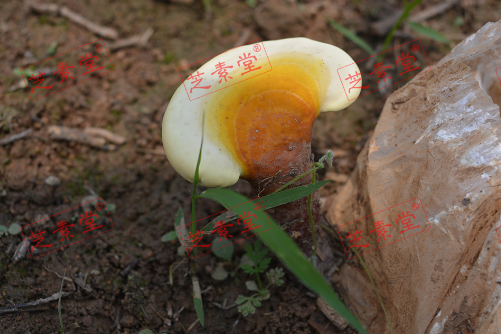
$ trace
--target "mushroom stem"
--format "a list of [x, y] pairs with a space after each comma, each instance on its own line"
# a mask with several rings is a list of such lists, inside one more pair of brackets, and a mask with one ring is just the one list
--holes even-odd
[[[295, 159], [280, 159], [282, 156], [276, 162], [277, 166], [283, 166], [273, 175], [262, 175], [249, 181], [252, 187], [255, 196], [264, 196], [272, 193], [301, 174], [310, 171], [314, 161], [314, 156], [311, 152], [311, 147], [310, 143], [302, 143], [300, 144], [291, 146], [295, 151]], [[313, 241], [308, 208], [308, 196], [300, 199], [268, 210], [268, 212], [281, 227], [291, 236], [306, 255], [309, 258], [313, 252]], [[312, 194], [311, 209], [315, 228], [317, 228], [319, 219], [320, 207], [320, 195], [317, 190]], [[311, 184], [312, 180], [312, 174], [310, 173], [287, 187], [287, 189], [303, 185]]]

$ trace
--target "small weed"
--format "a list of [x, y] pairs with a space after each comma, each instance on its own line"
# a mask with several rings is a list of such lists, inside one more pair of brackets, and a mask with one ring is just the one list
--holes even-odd
[[453, 22], [453, 26], [458, 28], [463, 26], [464, 24], [464, 20], [461, 16], [457, 16], [454, 20]]
[[169, 52], [167, 53], [166, 53], [162, 61], [163, 63], [168, 64], [174, 61], [175, 57], [173, 53]]
[[44, 25], [49, 23], [49, 19], [48, 15], [42, 15], [41, 17], [40, 15], [39, 21], [38, 19], [40, 25]]
[[118, 123], [120, 120], [123, 113], [123, 112], [117, 109], [113, 109], [115, 110], [111, 110], [113, 111], [111, 112], [115, 119], [115, 123]]
[[251, 8], [255, 8], [257, 5], [257, 0], [245, 0], [245, 3]]
[[5, 225], [0, 225], [0, 237], [9, 235], [16, 235], [20, 233], [21, 231], [21, 227], [19, 224], [15, 223], [14, 223], [10, 225], [8, 229]]
[[21, 278], [24, 278], [26, 275], [26, 270], [23, 268], [19, 268], [19, 271], [18, 271], [20, 275]]
[[264, 289], [261, 282], [260, 274], [265, 272], [271, 262], [271, 258], [266, 256], [269, 250], [263, 247], [262, 241], [258, 240], [254, 243], [254, 247], [248, 243], [245, 248], [247, 260], [244, 257], [240, 266], [244, 271], [246, 273], [250, 275], [256, 274], [258, 285], [253, 281], [247, 281], [246, 284], [247, 288], [252, 291], [257, 291], [258, 293], [248, 297], [239, 294], [235, 304], [239, 304], [238, 311], [246, 317], [249, 313], [254, 314], [257, 307], [261, 306], [261, 300], [269, 299], [269, 292], [268, 288], [272, 285], [280, 286], [285, 282], [281, 279], [284, 275], [282, 268], [278, 268], [272, 269], [266, 273], [269, 282]]
[[65, 18], [65, 20], [62, 20], [64, 21], [60, 24], [65, 31], [68, 31], [69, 29], [68, 22]]

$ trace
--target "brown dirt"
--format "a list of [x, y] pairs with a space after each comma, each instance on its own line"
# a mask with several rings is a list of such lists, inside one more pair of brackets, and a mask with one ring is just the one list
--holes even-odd
[[[22, 240], [21, 235], [0, 237], [0, 307], [31, 301], [50, 296], [59, 290], [61, 279], [49, 270], [74, 279], [76, 274], [88, 274], [87, 283], [93, 291], [75, 290], [69, 281], [62, 288], [71, 294], [62, 300], [62, 317], [67, 333], [137, 333], [144, 328], [171, 333], [183, 333], [196, 319], [191, 294], [192, 288], [185, 264], [174, 273], [174, 286], [169, 286], [169, 266], [182, 258], [176, 253], [177, 243], [160, 243], [160, 236], [173, 229], [174, 213], [181, 206], [186, 217], [190, 216], [189, 184], [174, 171], [164, 155], [151, 153], [161, 147], [161, 122], [167, 103], [180, 82], [177, 68], [193, 63], [232, 48], [245, 28], [251, 31], [249, 40], [303, 36], [340, 46], [356, 60], [368, 57], [364, 51], [328, 26], [325, 15], [354, 30], [372, 45], [382, 42], [382, 38], [370, 35], [369, 23], [382, 18], [400, 5], [395, 2], [373, 1], [265, 1], [254, 10], [241, 1], [220, 0], [212, 2], [212, 16], [206, 17], [202, 1], [121, 1], [56, 1], [98, 23], [115, 28], [122, 38], [142, 33], [151, 25], [155, 31], [145, 48], [133, 47], [109, 53], [115, 70], [105, 75], [32, 102], [24, 89], [7, 92], [20, 78], [13, 74], [14, 69], [48, 58], [46, 50], [53, 41], [58, 42], [56, 55], [100, 38], [63, 17], [29, 12], [21, 1], [1, 1], [0, 9], [0, 138], [32, 128], [32, 136], [0, 147], [0, 225], [8, 225], [15, 222], [24, 225], [76, 206], [91, 190], [116, 207], [112, 215], [114, 230], [33, 260], [26, 258], [16, 263], [12, 260], [14, 250]], [[249, 294], [244, 283], [248, 277], [239, 270], [235, 276], [220, 283], [209, 276], [219, 260], [211, 253], [196, 260], [196, 266], [203, 294], [206, 326], [195, 325], [190, 333], [316, 333], [318, 327], [310, 324], [324, 321], [317, 309], [314, 297], [286, 271], [286, 285], [271, 290], [271, 296], [255, 314], [247, 317], [240, 316], [235, 307], [223, 310], [212, 303], [232, 305], [238, 294]], [[321, 115], [314, 125], [312, 151], [317, 159], [328, 149], [337, 149], [332, 172], [347, 175], [354, 169], [356, 159], [377, 119], [385, 99], [399, 84], [383, 95], [377, 92], [366, 96], [344, 111]], [[499, 20], [501, 12], [494, 10], [495, 0], [484, 0], [481, 5], [468, 1], [427, 22], [435, 29], [450, 37], [453, 45], [489, 21]], [[57, 302], [51, 302], [26, 311], [0, 315], [0, 333], [60, 333]], [[89, 126], [105, 128], [126, 138], [127, 142], [117, 150], [108, 152], [77, 143], [52, 140], [47, 133], [50, 124], [82, 129]], [[450, 50], [447, 46], [422, 37], [429, 61], [433, 64]], [[209, 200], [198, 200], [197, 218], [209, 216], [224, 208]], [[248, 182], [240, 181], [232, 189], [250, 197], [252, 192]], [[331, 183], [320, 191], [322, 197], [335, 193], [343, 181]], [[244, 243], [235, 246], [234, 263], [225, 266], [232, 271], [243, 252]], [[62, 185], [52, 187], [43, 182], [50, 175], [58, 177]], [[140, 261], [124, 277], [120, 273], [136, 259]], [[424, 1], [417, 11], [440, 1]], [[454, 26], [453, 21], [458, 17], [464, 20], [463, 26]], [[331, 326], [325, 333], [342, 333]], [[271, 265], [281, 266], [275, 257]], [[395, 43], [404, 43], [406, 39], [401, 37]], [[353, 333], [348, 327], [343, 333]]]

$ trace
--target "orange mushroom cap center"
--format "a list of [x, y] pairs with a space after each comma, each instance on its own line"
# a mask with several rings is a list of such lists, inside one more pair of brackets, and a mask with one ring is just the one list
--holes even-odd
[[299, 151], [310, 148], [313, 124], [318, 114], [320, 103], [325, 99], [326, 89], [330, 80], [330, 73], [322, 61], [309, 55], [296, 53], [292, 55], [270, 57], [271, 71], [239, 83], [213, 94], [208, 106], [207, 117], [208, 135], [225, 146], [241, 166], [243, 171], [242, 178], [252, 181], [259, 180], [283, 170], [288, 169], [288, 165], [296, 159]]

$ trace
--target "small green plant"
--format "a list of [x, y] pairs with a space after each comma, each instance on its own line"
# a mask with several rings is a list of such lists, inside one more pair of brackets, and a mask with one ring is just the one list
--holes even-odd
[[[266, 274], [269, 282], [264, 289], [261, 282], [260, 274], [265, 272], [269, 265], [271, 258], [266, 256], [269, 250], [263, 247], [262, 241], [258, 240], [254, 244], [254, 248], [250, 243], [245, 246], [246, 253], [243, 258], [240, 266], [244, 271], [246, 273], [250, 275], [256, 274], [258, 285], [253, 281], [247, 281], [246, 284], [247, 288], [251, 291], [257, 291], [258, 293], [248, 297], [239, 294], [235, 304], [239, 304], [238, 311], [246, 317], [249, 313], [254, 314], [257, 307], [261, 306], [261, 300], [269, 299], [269, 292], [268, 288], [272, 285], [280, 286], [284, 282], [282, 278], [284, 273], [282, 268], [276, 268], [269, 270]], [[246, 261], [245, 256], [248, 260]]]
[[23, 76], [26, 78], [28, 78], [37, 73], [36, 72], [36, 71], [32, 65], [31, 67], [22, 69], [20, 68], [14, 68], [13, 72], [14, 74], [15, 75], [20, 77]]
[[58, 42], [57, 41], [53, 41], [47, 49], [47, 51], [46, 51], [48, 55], [53, 56], [55, 54], [58, 44]]
[[[201, 325], [204, 326], [204, 315], [202, 299], [200, 286], [198, 277], [196, 275], [195, 264], [193, 261], [191, 264], [191, 276], [193, 287], [193, 300], [195, 308], [196, 313]], [[200, 149], [197, 163], [194, 176], [193, 189], [192, 196], [192, 223], [191, 236], [196, 235], [196, 223], [195, 225], [196, 218], [195, 203], [197, 186], [200, 179], [199, 174], [199, 169], [202, 155], [203, 141], [204, 135], [205, 113], [202, 116], [202, 135]], [[208, 1], [204, 1], [204, 6], [207, 2], [209, 5], [209, 11], [210, 9], [210, 0], [206, 0]], [[196, 247], [193, 252], [193, 256], [196, 257], [197, 253]]]
[[245, 0], [245, 3], [251, 8], [255, 8], [257, 5], [257, 0]]
[[175, 58], [174, 54], [170, 52], [167, 52], [164, 56], [163, 60], [162, 61], [163, 63], [168, 64], [172, 62]]
[[15, 223], [14, 223], [10, 225], [8, 229], [5, 225], [0, 225], [0, 237], [9, 235], [16, 235], [20, 233], [21, 231], [21, 227], [19, 224]]

